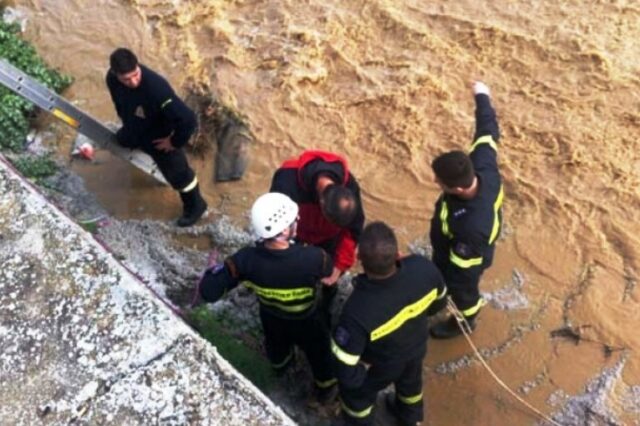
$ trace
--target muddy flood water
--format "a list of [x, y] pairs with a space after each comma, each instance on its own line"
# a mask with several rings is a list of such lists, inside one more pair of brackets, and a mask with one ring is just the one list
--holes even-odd
[[[505, 183], [505, 231], [498, 244], [495, 265], [486, 273], [480, 286], [491, 302], [483, 311], [473, 339], [499, 377], [527, 401], [564, 424], [640, 424], [640, 290], [637, 286], [640, 260], [640, 3], [629, 0], [508, 1], [340, 0], [18, 0], [11, 3], [28, 17], [26, 36], [49, 63], [77, 79], [66, 96], [104, 122], [117, 119], [103, 81], [110, 51], [119, 46], [131, 47], [145, 63], [165, 75], [182, 94], [193, 84], [203, 85], [246, 117], [256, 138], [248, 170], [240, 182], [212, 184], [213, 158], [193, 158], [206, 197], [217, 213], [235, 216], [241, 225], [254, 197], [268, 189], [272, 172], [282, 160], [312, 147], [346, 154], [362, 188], [367, 219], [386, 221], [396, 229], [404, 245], [424, 238], [438, 192], [428, 165], [435, 154], [469, 145], [474, 123], [470, 82], [478, 77], [490, 85], [502, 132], [499, 160]], [[534, 425], [537, 418], [500, 388], [477, 361], [463, 338], [445, 342], [431, 341], [425, 363], [426, 425]], [[178, 197], [104, 152], [96, 165], [72, 164], [107, 210], [117, 218], [146, 218], [167, 220], [180, 214]], [[68, 153], [72, 135], [63, 140], [59, 152]]]

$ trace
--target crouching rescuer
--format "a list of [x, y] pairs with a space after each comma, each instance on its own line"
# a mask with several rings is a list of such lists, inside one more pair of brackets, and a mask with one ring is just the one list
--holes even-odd
[[427, 316], [434, 314], [446, 304], [446, 289], [443, 278], [434, 264], [423, 256], [413, 255], [399, 259], [397, 241], [393, 230], [382, 222], [375, 222], [366, 226], [359, 240], [358, 257], [365, 272], [354, 279], [354, 290], [345, 305], [331, 341], [339, 383], [343, 423], [357, 425], [373, 425], [375, 404], [378, 392], [393, 383], [395, 387], [395, 394], [386, 394], [386, 406], [402, 425], [413, 425], [423, 420], [422, 366], [428, 337]]
[[139, 149], [151, 156], [166, 180], [179, 194], [183, 204], [183, 214], [177, 221], [177, 225], [183, 227], [191, 226], [197, 222], [207, 210], [207, 205], [200, 193], [197, 177], [189, 165], [183, 149], [197, 128], [197, 119], [193, 111], [186, 106], [163, 77], [138, 62], [137, 56], [128, 49], [118, 48], [110, 55], [110, 68], [106, 77], [106, 82], [117, 113], [123, 124], [116, 134], [119, 145], [133, 149]]
[[243, 248], [225, 260], [223, 264], [211, 268], [206, 271], [200, 284], [200, 294], [205, 301], [214, 302], [241, 282], [257, 294], [260, 305], [260, 316], [265, 338], [266, 353], [274, 369], [281, 373], [294, 362], [294, 346], [298, 346], [305, 354], [311, 367], [315, 381], [316, 396], [320, 402], [327, 402], [335, 397], [337, 381], [333, 373], [329, 340], [329, 331], [318, 309], [320, 279], [332, 274], [333, 261], [321, 248], [294, 244], [291, 240], [295, 237], [298, 217], [298, 205], [282, 193], [267, 193], [257, 199], [251, 208], [251, 219], [253, 228], [258, 240], [255, 246]]

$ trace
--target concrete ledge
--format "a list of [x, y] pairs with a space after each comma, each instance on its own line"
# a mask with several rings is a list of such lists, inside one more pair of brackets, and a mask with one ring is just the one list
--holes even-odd
[[0, 418], [3, 424], [128, 424], [294, 425], [285, 414], [219, 356], [214, 348], [202, 339], [178, 318], [87, 233], [59, 211], [25, 182], [0, 157], [0, 318]]

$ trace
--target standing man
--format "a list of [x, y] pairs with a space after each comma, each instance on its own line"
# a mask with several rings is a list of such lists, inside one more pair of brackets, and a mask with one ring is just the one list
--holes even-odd
[[118, 115], [122, 119], [123, 127], [117, 131], [117, 141], [124, 147], [141, 150], [153, 158], [165, 178], [179, 194], [183, 203], [183, 214], [177, 221], [177, 226], [186, 227], [194, 225], [207, 210], [207, 205], [200, 193], [197, 177], [189, 165], [183, 148], [197, 128], [197, 119], [195, 115], [175, 93], [167, 81], [158, 74], [138, 62], [137, 56], [128, 49], [118, 48], [110, 55], [110, 68], [106, 77], [106, 82]]
[[[499, 129], [495, 111], [491, 105], [489, 88], [483, 82], [474, 82], [473, 87], [476, 106], [476, 131], [469, 155], [461, 151], [452, 151], [439, 156], [431, 163], [436, 180], [444, 192], [437, 201], [431, 222], [430, 237], [433, 250], [433, 260], [443, 274], [453, 300], [470, 326], [469, 333], [474, 329], [478, 312], [485, 303], [479, 292], [479, 283], [482, 272], [492, 264], [496, 240], [500, 233], [502, 218], [503, 189], [497, 163], [497, 152], [499, 136]], [[435, 338], [452, 338], [462, 333], [455, 316], [451, 316], [431, 329], [431, 335]]]
[[264, 332], [267, 355], [275, 371], [284, 371], [294, 361], [294, 345], [299, 346], [307, 357], [315, 379], [316, 395], [321, 402], [328, 402], [336, 393], [336, 380], [331, 367], [331, 355], [329, 343], [329, 332], [325, 322], [317, 310], [319, 280], [331, 274], [333, 263], [330, 257], [319, 247], [292, 244], [290, 240], [295, 237], [298, 213], [298, 205], [285, 195], [280, 193], [266, 193], [256, 200], [251, 211], [253, 230], [260, 239], [255, 247], [245, 247], [224, 261], [223, 265], [216, 266], [206, 271], [201, 282], [199, 291], [204, 300], [214, 302], [221, 298], [226, 292], [242, 282], [257, 294], [260, 305], [260, 316]]
[[373, 410], [378, 392], [393, 383], [395, 387], [395, 396], [388, 393], [386, 402], [389, 409], [403, 425], [413, 425], [423, 420], [422, 366], [428, 334], [427, 316], [434, 314], [444, 306], [446, 290], [442, 276], [433, 263], [423, 256], [413, 255], [398, 260], [397, 240], [393, 230], [381, 222], [373, 222], [365, 228], [359, 241], [358, 256], [365, 272], [354, 279], [354, 290], [344, 306], [338, 325], [334, 332], [331, 344], [336, 363], [342, 406], [342, 418], [349, 425], [370, 425], [374, 423]]
[[359, 186], [354, 176], [350, 173], [346, 160], [337, 154], [321, 151], [304, 151], [300, 157], [285, 161], [275, 173], [273, 177], [270, 191], [285, 193], [300, 207], [300, 219], [298, 227], [298, 239], [302, 242], [319, 246], [326, 250], [334, 258], [334, 268], [331, 275], [322, 280], [325, 285], [333, 286], [341, 275], [355, 263], [355, 249], [364, 225], [364, 217]]

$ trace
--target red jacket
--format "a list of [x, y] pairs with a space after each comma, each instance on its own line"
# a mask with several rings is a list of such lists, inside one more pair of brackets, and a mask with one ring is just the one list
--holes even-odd
[[[322, 247], [330, 253], [334, 259], [335, 267], [343, 271], [349, 269], [355, 262], [355, 249], [364, 225], [364, 216], [358, 183], [353, 175], [349, 173], [347, 162], [343, 157], [329, 152], [312, 150], [303, 152], [300, 157], [286, 160], [275, 173], [272, 182], [270, 191], [284, 193], [299, 205], [300, 222], [298, 222], [297, 237], [300, 241]], [[315, 186], [317, 178], [320, 173], [328, 175], [338, 184], [344, 185], [354, 192], [358, 211], [353, 221], [347, 227], [341, 228], [329, 222], [324, 216], [321, 211]]]

